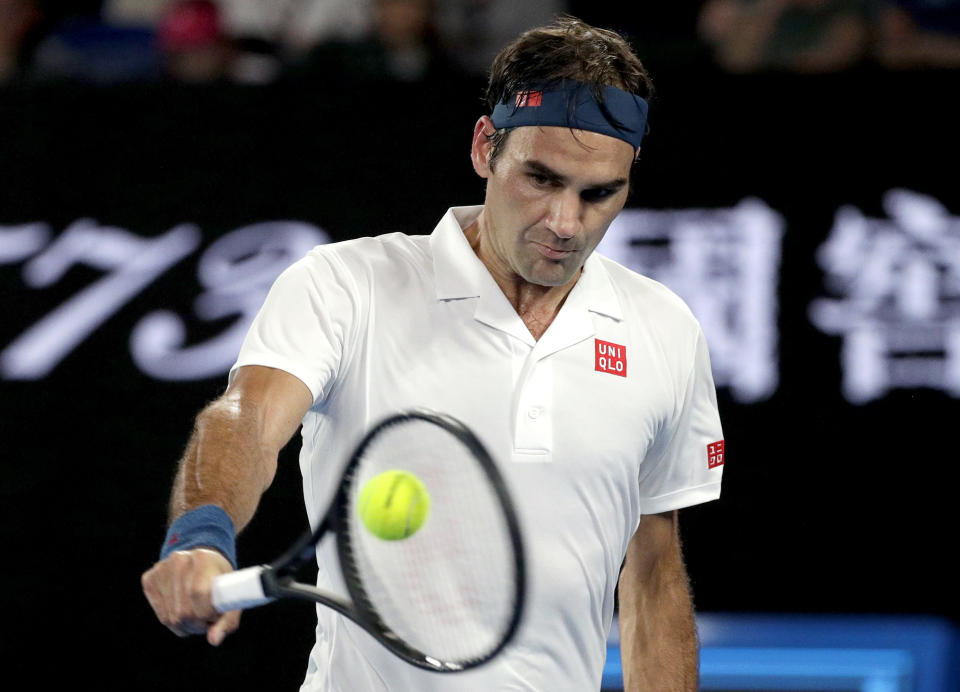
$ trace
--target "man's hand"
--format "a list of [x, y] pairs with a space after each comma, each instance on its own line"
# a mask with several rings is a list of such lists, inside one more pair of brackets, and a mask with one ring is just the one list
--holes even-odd
[[205, 549], [174, 552], [142, 575], [142, 585], [145, 594], [159, 621], [180, 637], [206, 633], [207, 641], [214, 646], [219, 646], [227, 635], [238, 628], [241, 610], [220, 614], [214, 609], [211, 599], [211, 585], [213, 577], [233, 570], [229, 562], [219, 551]]

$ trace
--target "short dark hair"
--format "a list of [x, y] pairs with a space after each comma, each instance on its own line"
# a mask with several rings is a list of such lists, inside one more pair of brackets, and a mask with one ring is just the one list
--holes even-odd
[[[592, 86], [598, 102], [602, 103], [601, 89], [605, 86], [613, 86], [635, 94], [649, 101], [653, 94], [653, 85], [648, 73], [625, 38], [616, 32], [591, 26], [572, 16], [561, 16], [551, 24], [526, 31], [502, 50], [493, 61], [485, 96], [489, 111], [518, 92], [533, 85], [548, 85], [566, 79], [573, 79]], [[493, 145], [491, 167], [504, 145], [511, 129], [503, 128], [490, 136]]]

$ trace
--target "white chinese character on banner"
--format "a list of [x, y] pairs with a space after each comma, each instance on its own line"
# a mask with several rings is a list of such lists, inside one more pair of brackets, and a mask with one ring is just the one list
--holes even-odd
[[778, 385], [777, 281], [779, 273], [783, 219], [760, 199], [745, 199], [734, 208], [654, 211], [648, 210], [625, 210], [615, 220], [598, 249], [600, 253], [644, 275], [663, 283], [684, 299], [700, 322], [709, 345], [713, 372], [717, 387], [728, 387], [734, 398], [747, 404], [771, 397]]
[[810, 318], [825, 333], [842, 335], [843, 393], [852, 403], [864, 403], [884, 396], [890, 389], [926, 387], [960, 398], [960, 217], [952, 216], [936, 198], [897, 188], [886, 193], [882, 202], [889, 219], [869, 219], [853, 206], [839, 208], [830, 235], [818, 252], [818, 262], [826, 274], [825, 284], [832, 297], [817, 299], [811, 304]]

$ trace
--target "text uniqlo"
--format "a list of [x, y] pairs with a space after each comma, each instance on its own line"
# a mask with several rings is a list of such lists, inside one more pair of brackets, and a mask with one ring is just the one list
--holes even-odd
[[624, 346], [596, 339], [595, 342], [595, 371], [604, 372], [624, 377], [627, 377], [627, 368], [626, 351]]

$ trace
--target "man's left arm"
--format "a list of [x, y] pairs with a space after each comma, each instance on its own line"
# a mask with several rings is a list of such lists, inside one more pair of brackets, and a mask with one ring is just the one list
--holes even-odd
[[698, 684], [698, 645], [692, 601], [686, 569], [683, 561], [678, 527], [677, 510], [658, 514], [644, 515], [636, 532], [629, 543], [618, 587], [620, 643], [625, 692], [696, 692]]

